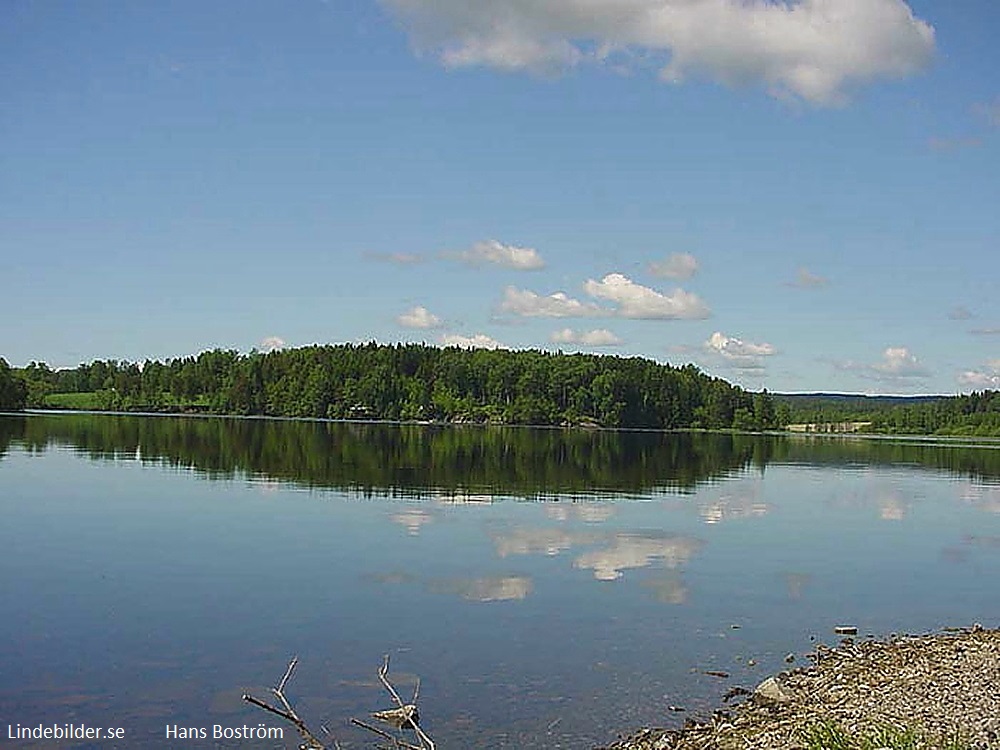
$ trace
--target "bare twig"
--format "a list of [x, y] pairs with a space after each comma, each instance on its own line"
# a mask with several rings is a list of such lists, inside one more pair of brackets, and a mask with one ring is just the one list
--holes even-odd
[[275, 706], [248, 693], [242, 695], [243, 700], [281, 717], [293, 724], [305, 742], [301, 747], [307, 750], [325, 750], [325, 745], [314, 735], [294, 709], [284, 694], [284, 690], [298, 662], [298, 656], [292, 658], [284, 674], [277, 687], [272, 688], [272, 692], [280, 701], [283, 709]]
[[[399, 730], [410, 727], [416, 734], [419, 744], [415, 744], [392, 733], [355, 718], [350, 719], [351, 723], [370, 732], [392, 743], [392, 747], [398, 750], [436, 750], [435, 744], [419, 725], [419, 712], [417, 706], [421, 680], [416, 681], [412, 702], [405, 704], [388, 678], [389, 656], [386, 655], [377, 675], [392, 698], [397, 707], [372, 713], [373, 717]], [[242, 694], [243, 700], [278, 716], [294, 725], [305, 742], [300, 747], [304, 750], [326, 750], [327, 746], [318, 739], [298, 714], [284, 692], [299, 661], [296, 655], [289, 663], [279, 683], [271, 691], [280, 703], [280, 707], [247, 693]], [[332, 738], [334, 750], [339, 750], [339, 743]], [[330, 734], [325, 725], [322, 730]]]
[[424, 750], [424, 746], [415, 745], [395, 736], [388, 732], [372, 725], [355, 718], [350, 719], [352, 724], [365, 729], [378, 735], [392, 742], [394, 747], [401, 748], [405, 750]]
[[[389, 681], [387, 677], [389, 666], [390, 656], [386, 653], [383, 664], [378, 673], [380, 680], [398, 706], [398, 712], [403, 716], [403, 722], [401, 726], [409, 726], [414, 730], [421, 744], [420, 747], [429, 750], [436, 750], [434, 742], [419, 726], [419, 716], [415, 702], [411, 704], [404, 704], [398, 693]], [[419, 689], [419, 680], [415, 692], [415, 699]]]

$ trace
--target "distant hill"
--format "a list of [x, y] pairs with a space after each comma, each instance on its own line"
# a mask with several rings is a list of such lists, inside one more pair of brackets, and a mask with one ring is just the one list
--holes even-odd
[[777, 403], [785, 403], [791, 406], [810, 404], [823, 403], [864, 407], [865, 406], [879, 407], [926, 403], [945, 400], [952, 397], [944, 395], [915, 395], [911, 396], [893, 395], [870, 395], [815, 392], [817, 393], [795, 393], [791, 394], [775, 393], [771, 394]]

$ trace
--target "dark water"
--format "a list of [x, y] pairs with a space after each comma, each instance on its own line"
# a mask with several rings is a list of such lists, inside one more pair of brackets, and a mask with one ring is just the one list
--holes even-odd
[[[587, 748], [641, 724], [673, 725], [713, 709], [732, 685], [752, 686], [818, 641], [834, 642], [833, 625], [854, 624], [866, 633], [914, 632], [979, 621], [996, 626], [1000, 609], [1000, 446], [947, 442], [466, 428], [82, 415], [0, 416], [0, 746], [55, 747], [54, 743], [7, 739], [8, 726], [71, 723], [125, 728], [126, 741], [79, 744], [88, 747], [295, 747], [298, 739], [286, 726], [285, 740], [212, 740], [212, 726], [286, 725], [240, 701], [244, 688], [265, 697], [294, 653], [302, 660], [287, 692], [311, 725], [327, 724], [344, 749], [374, 744], [345, 720], [390, 705], [375, 676], [385, 652], [404, 694], [420, 675], [422, 723], [442, 748]], [[165, 726], [207, 727], [208, 739], [167, 739]]]

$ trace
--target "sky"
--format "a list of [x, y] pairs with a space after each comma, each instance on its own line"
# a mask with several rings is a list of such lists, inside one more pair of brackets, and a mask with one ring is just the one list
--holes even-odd
[[675, 365], [690, 363], [744, 387], [782, 392], [953, 393], [1000, 387], [1000, 5], [994, 0], [323, 0], [124, 3], [0, 2], [0, 290], [9, 313], [0, 331], [0, 355], [17, 367], [34, 360], [65, 368], [95, 359], [158, 360], [217, 348], [249, 350], [374, 340], [640, 356]]

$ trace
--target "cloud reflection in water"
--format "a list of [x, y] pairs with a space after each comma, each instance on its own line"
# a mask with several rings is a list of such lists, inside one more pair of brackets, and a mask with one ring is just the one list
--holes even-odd
[[533, 590], [533, 582], [531, 577], [520, 575], [472, 578], [461, 578], [444, 581], [434, 581], [428, 587], [436, 593], [455, 594], [466, 600], [481, 602], [488, 602], [518, 600], [524, 600]]
[[611, 581], [621, 578], [624, 570], [647, 567], [656, 562], [661, 562], [669, 568], [675, 569], [683, 565], [704, 546], [704, 542], [695, 538], [658, 532], [646, 533], [623, 533], [615, 535], [610, 545], [604, 548], [582, 554], [574, 560], [574, 568], [592, 570], [596, 580]]

